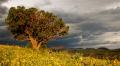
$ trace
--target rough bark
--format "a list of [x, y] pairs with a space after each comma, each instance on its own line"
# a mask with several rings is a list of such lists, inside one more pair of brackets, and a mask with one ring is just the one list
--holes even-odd
[[34, 39], [34, 38], [30, 36], [29, 39], [32, 45], [33, 50], [34, 49], [38, 49], [41, 48], [41, 41], [39, 44], [38, 41]]
[[26, 30], [25, 32], [29, 35], [28, 41], [29, 40], [31, 42], [32, 46], [33, 49], [37, 49], [41, 48], [41, 44], [43, 43], [37, 41], [36, 39], [32, 37], [30, 32]]

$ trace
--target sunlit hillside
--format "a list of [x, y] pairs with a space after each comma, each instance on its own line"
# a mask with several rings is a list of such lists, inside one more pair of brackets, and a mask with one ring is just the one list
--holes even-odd
[[79, 53], [71, 53], [65, 50], [61, 51], [53, 51], [49, 49], [45, 49], [35, 50], [28, 48], [23, 48], [16, 46], [7, 46], [1, 45], [0, 48], [0, 66], [120, 66], [120, 61], [116, 60], [118, 59], [113, 60], [103, 59], [97, 59], [90, 57], [83, 57], [83, 54]]

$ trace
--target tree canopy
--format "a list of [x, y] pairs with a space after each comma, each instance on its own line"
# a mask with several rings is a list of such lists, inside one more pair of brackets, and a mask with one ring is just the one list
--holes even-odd
[[7, 18], [6, 17], [6, 22], [8, 26], [8, 28], [11, 32], [13, 35], [15, 39], [25, 41], [30, 41], [32, 45], [32, 46], [35, 50], [37, 47], [37, 49], [41, 47], [41, 45], [43, 45], [47, 44], [48, 41], [56, 38], [61, 37], [67, 34], [69, 29], [69, 27], [65, 25], [64, 21], [63, 20], [52, 13], [46, 12], [43, 10], [39, 10], [35, 8], [30, 8], [26, 9], [26, 8], [22, 6], [18, 6], [17, 8], [13, 7], [10, 8]]

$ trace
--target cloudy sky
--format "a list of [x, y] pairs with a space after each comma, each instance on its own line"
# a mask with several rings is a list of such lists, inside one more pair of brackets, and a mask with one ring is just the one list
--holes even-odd
[[[53, 42], [49, 42], [50, 46], [54, 45], [65, 45], [63, 46], [68, 47], [73, 48], [71, 47], [78, 48], [88, 48], [95, 47], [93, 48], [103, 47], [112, 48], [110, 49], [120, 48], [120, 11], [120, 0], [73, 0], [75, 1], [71, 0], [1, 0], [0, 3], [0, 42], [5, 42], [6, 39], [8, 39], [10, 43], [11, 39], [11, 34], [6, 30], [6, 26], [4, 23], [4, 15], [7, 14], [8, 9], [13, 6], [15, 7], [19, 5], [23, 5], [27, 7], [35, 7], [39, 9], [42, 9], [47, 11], [52, 12], [59, 16], [63, 18], [67, 25], [71, 26], [70, 27], [69, 35], [65, 37], [62, 39], [57, 40]], [[14, 42], [14, 40], [11, 41]]]

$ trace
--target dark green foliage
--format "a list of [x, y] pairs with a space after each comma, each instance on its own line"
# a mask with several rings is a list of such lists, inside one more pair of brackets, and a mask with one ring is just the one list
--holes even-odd
[[65, 25], [62, 19], [52, 14], [53, 13], [46, 12], [42, 10], [38, 11], [38, 9], [34, 8], [30, 8], [26, 9], [25, 7], [18, 6], [17, 8], [13, 7], [10, 8], [9, 13], [6, 19], [6, 23], [8, 24], [8, 28], [14, 36], [14, 38], [18, 39], [19, 40], [30, 40], [30, 37], [34, 38], [38, 43], [39, 44], [41, 42], [46, 44], [48, 41], [49, 40], [59, 37], [61, 37], [67, 34], [69, 29], [69, 27]]

